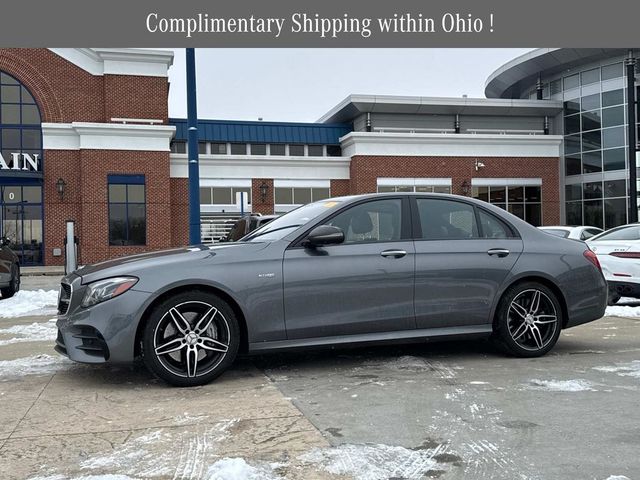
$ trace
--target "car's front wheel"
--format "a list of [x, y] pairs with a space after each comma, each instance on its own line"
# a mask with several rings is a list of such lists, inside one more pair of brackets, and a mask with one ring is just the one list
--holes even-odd
[[559, 337], [563, 320], [562, 315], [562, 309], [556, 295], [546, 286], [536, 282], [526, 282], [514, 286], [507, 290], [501, 300], [496, 315], [494, 336], [497, 343], [510, 354], [521, 357], [535, 357], [544, 355], [553, 348]]
[[5, 288], [0, 289], [0, 293], [2, 294], [2, 298], [10, 298], [14, 296], [18, 292], [20, 288], [21, 278], [20, 270], [19, 266], [14, 264], [11, 269], [11, 276], [9, 285]]
[[234, 362], [239, 346], [239, 330], [236, 317], [229, 305], [216, 295], [209, 292], [196, 290], [175, 295], [159, 304], [152, 312], [145, 326], [143, 340], [143, 358], [146, 366], [158, 377], [173, 385], [182, 387], [202, 385], [210, 382], [221, 374]]

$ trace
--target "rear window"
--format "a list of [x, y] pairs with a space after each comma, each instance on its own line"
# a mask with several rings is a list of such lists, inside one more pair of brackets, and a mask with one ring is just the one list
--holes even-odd
[[542, 229], [544, 232], [552, 235], [564, 238], [567, 238], [569, 235], [569, 231], [561, 229]]
[[613, 240], [640, 240], [640, 225], [634, 225], [632, 226], [627, 226], [615, 228], [608, 231], [591, 239], [599, 241], [602, 240], [608, 241]]

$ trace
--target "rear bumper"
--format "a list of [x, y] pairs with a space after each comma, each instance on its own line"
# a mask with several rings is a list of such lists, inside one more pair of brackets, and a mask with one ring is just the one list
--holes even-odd
[[636, 298], [640, 298], [640, 284], [638, 283], [626, 281], [608, 281], [609, 288], [614, 291], [618, 293], [620, 296]]

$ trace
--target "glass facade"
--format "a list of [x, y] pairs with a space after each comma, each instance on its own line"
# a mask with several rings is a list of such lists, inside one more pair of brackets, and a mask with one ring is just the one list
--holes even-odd
[[[13, 77], [0, 71], [0, 152], [2, 161], [0, 167], [0, 235], [8, 238], [10, 247], [17, 255], [22, 265], [39, 265], [43, 263], [43, 239], [42, 146], [41, 121], [40, 112], [35, 100], [26, 87]], [[26, 162], [27, 157], [31, 162]]]
[[563, 95], [564, 171], [565, 179], [565, 213], [566, 225], [589, 225], [601, 228], [608, 228], [627, 223], [627, 197], [626, 170], [627, 166], [626, 113], [626, 92], [624, 86], [624, 70], [622, 62], [591, 68], [587, 68], [581, 72], [563, 77], [562, 81]]

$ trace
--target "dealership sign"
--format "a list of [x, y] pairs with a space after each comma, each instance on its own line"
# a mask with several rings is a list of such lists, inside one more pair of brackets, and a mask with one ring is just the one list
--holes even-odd
[[10, 158], [5, 158], [0, 151], [0, 170], [27, 171], [40, 172], [41, 167], [39, 154], [13, 153], [10, 154]]

